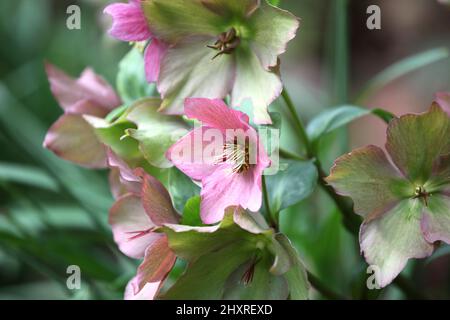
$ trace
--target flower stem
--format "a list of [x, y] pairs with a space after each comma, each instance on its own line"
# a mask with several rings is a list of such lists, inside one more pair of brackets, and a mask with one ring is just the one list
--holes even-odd
[[309, 160], [308, 158], [300, 156], [296, 154], [290, 152], [284, 149], [280, 148], [279, 151], [280, 156], [283, 158], [288, 159], [301, 161], [305, 161]]
[[279, 223], [278, 218], [274, 217], [270, 207], [270, 203], [267, 190], [266, 180], [264, 175], [262, 175], [262, 188], [264, 205], [266, 209], [266, 211], [270, 225], [277, 231], [278, 231], [278, 227]]
[[305, 146], [307, 157], [311, 157], [312, 155], [312, 151], [308, 136], [304, 126], [298, 114], [291, 98], [285, 87], [284, 87], [282, 92], [282, 96], [289, 111], [290, 112], [297, 130], [298, 137], [302, 144]]

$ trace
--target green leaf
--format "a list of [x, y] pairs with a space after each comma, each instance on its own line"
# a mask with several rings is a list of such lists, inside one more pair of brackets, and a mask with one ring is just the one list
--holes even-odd
[[58, 184], [53, 178], [44, 171], [36, 167], [14, 164], [0, 162], [0, 181], [12, 182], [36, 187], [53, 191], [57, 191], [59, 189]]
[[129, 104], [141, 98], [153, 96], [155, 93], [155, 85], [151, 85], [146, 81], [145, 74], [144, 60], [143, 55], [138, 49], [134, 47], [124, 57], [119, 64], [119, 70], [117, 76], [116, 84], [119, 95], [124, 103]]
[[281, 1], [282, 0], [268, 0], [269, 3], [274, 6], [279, 6], [279, 5]]
[[200, 196], [194, 196], [186, 202], [186, 204], [184, 208], [182, 219], [182, 223], [183, 225], [194, 226], [203, 226], [203, 224], [200, 217], [200, 208], [201, 200]]
[[127, 119], [131, 121], [137, 125], [137, 129], [128, 129], [126, 133], [131, 137], [139, 141], [139, 147], [143, 155], [149, 163], [156, 167], [163, 168], [168, 168], [173, 166], [171, 162], [166, 158], [165, 153], [179, 138], [187, 133], [188, 126], [181, 117], [162, 114], [158, 112], [161, 101], [155, 98], [147, 98], [139, 101], [130, 108]]
[[395, 115], [388, 111], [383, 109], [377, 108], [376, 109], [372, 109], [372, 113], [376, 116], [378, 117], [386, 123], [388, 124], [391, 120], [395, 118]]
[[288, 282], [290, 294], [290, 298], [296, 300], [307, 300], [309, 297], [309, 291], [310, 285], [307, 278], [307, 273], [305, 268], [297, 252], [289, 240], [285, 235], [281, 234], [277, 234], [276, 238], [281, 245], [287, 252], [290, 257], [292, 265], [291, 269], [284, 275]]
[[351, 105], [344, 105], [326, 111], [320, 114], [312, 120], [309, 124], [307, 128], [307, 132], [312, 142], [315, 143], [324, 135], [333, 131], [341, 127], [346, 125], [354, 120], [366, 115], [370, 114], [371, 110]]
[[183, 212], [186, 202], [193, 197], [199, 195], [200, 189], [192, 180], [179, 170], [176, 168], [171, 168], [169, 171], [168, 186], [168, 190], [171, 195], [174, 206], [179, 212]]
[[445, 48], [438, 48], [429, 50], [406, 58], [393, 64], [382, 71], [371, 80], [364, 88], [355, 100], [359, 102], [362, 101], [391, 82], [409, 73], [449, 57], [449, 51]]
[[312, 161], [300, 161], [286, 160], [287, 168], [275, 175], [270, 176], [266, 176], [266, 180], [270, 206], [271, 206], [271, 212], [275, 213], [298, 203], [308, 197], [314, 190], [316, 186], [318, 178], [317, 168]]

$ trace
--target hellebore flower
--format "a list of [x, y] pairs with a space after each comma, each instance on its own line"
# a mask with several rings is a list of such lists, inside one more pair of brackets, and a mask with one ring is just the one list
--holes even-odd
[[353, 198], [355, 212], [365, 218], [360, 230], [360, 247], [368, 263], [377, 267], [379, 272], [375, 272], [376, 280], [381, 287], [388, 285], [402, 270], [410, 258], [423, 258], [432, 254], [435, 241], [450, 242], [450, 118], [435, 102], [427, 112], [419, 115], [406, 115], [391, 121], [388, 126], [386, 148], [388, 157], [380, 147], [370, 146], [358, 149], [338, 159], [326, 180], [339, 194]]
[[296, 251], [285, 236], [281, 234], [275, 234], [274, 230], [268, 228], [262, 216], [258, 214], [251, 215], [240, 209], [230, 207], [220, 225], [205, 227], [196, 227], [168, 224], [162, 229], [169, 239], [169, 246], [179, 257], [187, 261], [188, 265], [184, 273], [168, 291], [162, 295], [163, 299], [177, 300], [182, 299], [252, 299], [258, 300], [271, 299], [285, 299], [290, 295], [291, 299], [307, 299], [309, 286], [305, 269]]
[[113, 19], [113, 23], [109, 33], [112, 37], [120, 40], [130, 42], [151, 41], [147, 47], [144, 54], [145, 68], [146, 77], [148, 82], [154, 82], [158, 79], [160, 67], [160, 61], [164, 55], [167, 49], [166, 45], [153, 36], [148, 26], [142, 7], [142, 0], [129, 0], [129, 3], [114, 3], [109, 5], [104, 9], [104, 13], [109, 14]]
[[298, 19], [290, 13], [268, 4], [265, 0], [143, 0], [142, 5], [152, 35], [167, 44], [168, 48], [161, 61], [157, 87], [163, 99], [161, 109], [170, 114], [182, 114], [184, 98], [195, 97], [221, 99], [230, 94], [232, 107], [238, 106], [248, 99], [252, 101], [255, 123], [272, 123], [266, 107], [281, 94], [282, 85], [279, 75], [279, 63], [278, 56], [285, 52], [287, 43], [294, 38], [299, 25]]
[[137, 274], [128, 284], [125, 294], [125, 299], [153, 299], [157, 294], [163, 282], [174, 265], [176, 257], [169, 247], [166, 235], [154, 231], [164, 224], [169, 223], [173, 224], [178, 222], [179, 218], [177, 213], [173, 207], [170, 196], [164, 186], [157, 180], [144, 172], [144, 170], [139, 168], [132, 170], [122, 161], [110, 153], [109, 164], [120, 171], [120, 179], [130, 192], [120, 197], [113, 206], [110, 211], [109, 221], [112, 227], [114, 239], [123, 253], [130, 257], [139, 259], [145, 258], [138, 269]]
[[84, 116], [89, 115], [99, 117], [103, 117], [122, 103], [112, 87], [90, 69], [86, 69], [78, 79], [73, 79], [54, 66], [47, 63], [46, 68], [47, 75], [50, 83], [52, 93], [64, 111], [64, 115], [59, 118], [52, 126], [49, 130], [44, 141], [44, 147], [52, 151], [61, 158], [89, 168], [101, 168], [106, 167], [106, 149], [98, 139], [91, 125], [85, 120]]
[[198, 99], [186, 99], [185, 112], [188, 117], [202, 121], [202, 126], [195, 129], [175, 143], [167, 152], [167, 158], [178, 168], [192, 179], [202, 183], [201, 198], [201, 218], [204, 223], [211, 224], [218, 222], [222, 219], [226, 208], [230, 206], [239, 206], [254, 212], [260, 210], [262, 199], [261, 178], [264, 169], [270, 165], [270, 161], [260, 141], [256, 132], [249, 124], [249, 119], [245, 114], [229, 108], [220, 100]]

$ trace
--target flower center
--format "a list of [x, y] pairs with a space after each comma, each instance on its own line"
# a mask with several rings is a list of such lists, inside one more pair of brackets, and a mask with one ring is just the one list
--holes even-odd
[[211, 59], [213, 60], [218, 57], [224, 54], [230, 54], [238, 47], [240, 43], [240, 39], [237, 35], [237, 30], [233, 27], [226, 32], [221, 33], [218, 38], [214, 45], [208, 45], [207, 47], [219, 52]]
[[252, 261], [250, 265], [246, 271], [244, 273], [241, 279], [241, 283], [247, 286], [252, 282], [254, 276], [255, 268], [256, 265], [259, 261], [259, 259], [256, 259], [256, 256]]
[[238, 143], [237, 137], [234, 137], [233, 143], [225, 143], [223, 146], [223, 153], [219, 157], [215, 163], [230, 163], [232, 166], [232, 173], [241, 173], [245, 172], [250, 169], [250, 142], [248, 137], [245, 138], [244, 146]]
[[422, 199], [424, 202], [426, 207], [427, 205], [428, 207], [428, 199], [431, 195], [431, 194], [427, 192], [423, 186], [417, 186], [415, 189], [414, 195], [413, 199]]

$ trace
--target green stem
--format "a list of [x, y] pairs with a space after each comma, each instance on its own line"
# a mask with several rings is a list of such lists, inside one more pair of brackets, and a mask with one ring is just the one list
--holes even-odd
[[303, 157], [290, 152], [284, 149], [280, 148], [279, 150], [279, 154], [282, 158], [289, 159], [293, 160], [304, 161], [308, 160], [308, 158]]
[[278, 231], [278, 221], [277, 217], [274, 217], [270, 207], [270, 203], [268, 195], [267, 187], [265, 177], [266, 176], [262, 175], [262, 188], [264, 205], [266, 209], [266, 211], [270, 225], [277, 231]]
[[316, 160], [316, 164], [319, 174], [319, 183], [324, 190], [334, 202], [336, 206], [340, 212], [343, 218], [343, 222], [348, 231], [354, 235], [358, 235], [361, 222], [361, 220], [354, 214], [353, 209], [346, 200], [342, 197], [335, 193], [334, 189], [326, 183], [325, 179], [326, 175], [319, 160]]
[[312, 153], [311, 145], [310, 145], [308, 136], [304, 126], [298, 114], [291, 98], [286, 89], [287, 88], [283, 88], [282, 95], [286, 105], [287, 106], [292, 117], [297, 130], [298, 137], [301, 142], [305, 147], [307, 155], [307, 157], [311, 157]]

